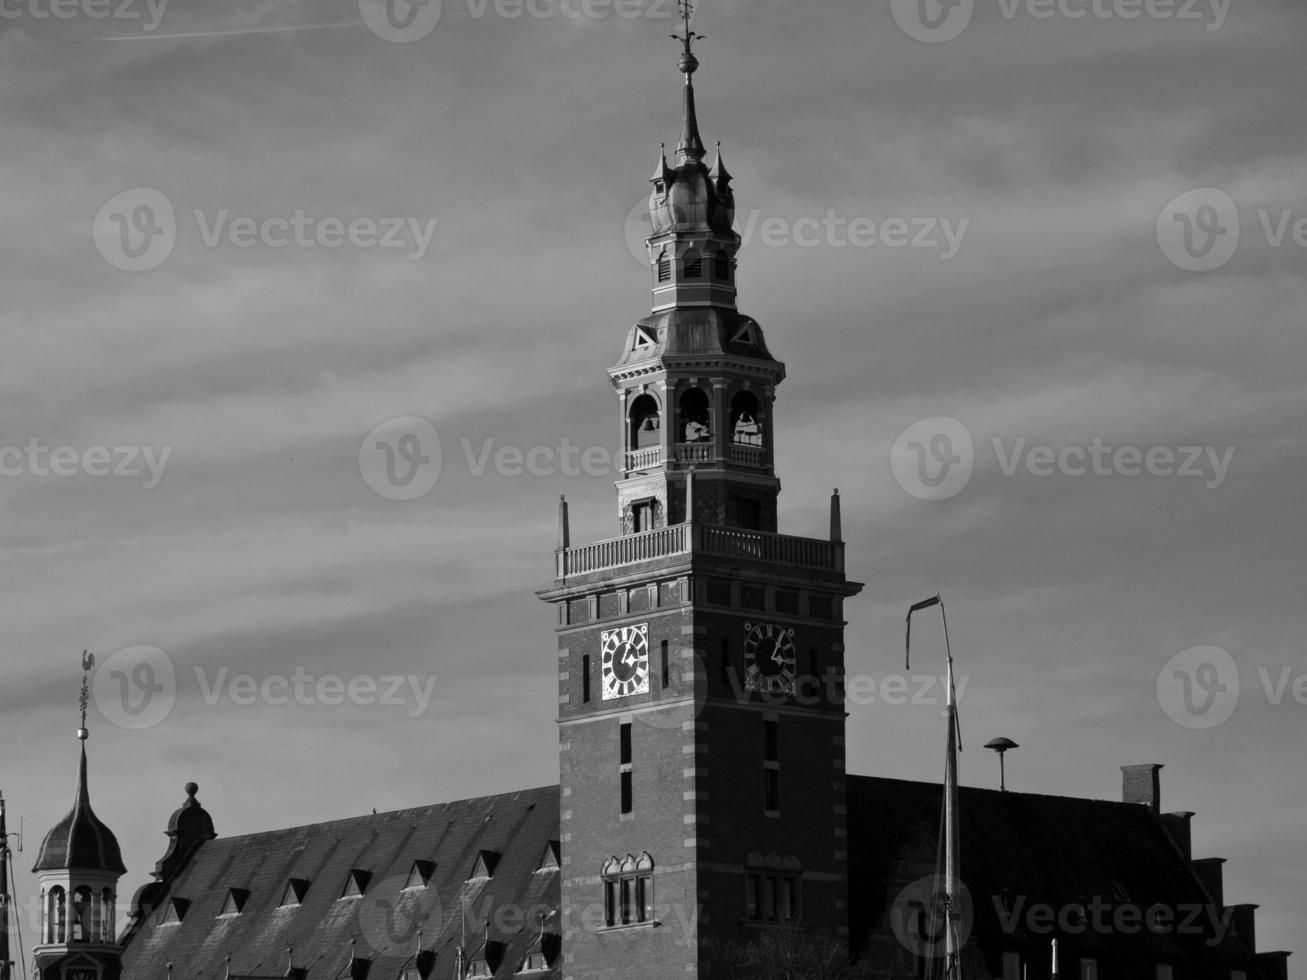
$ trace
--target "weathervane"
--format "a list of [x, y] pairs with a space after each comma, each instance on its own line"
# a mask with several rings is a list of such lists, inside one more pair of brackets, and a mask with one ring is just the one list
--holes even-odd
[[705, 39], [705, 36], [692, 31], [690, 26], [694, 15], [694, 0], [678, 0], [678, 4], [684, 23], [684, 34], [675, 34], [669, 35], [674, 39], [681, 41], [684, 46], [684, 56], [686, 61], [692, 61], [694, 57], [692, 48], [695, 41]]
[[80, 697], [81, 721], [81, 726], [78, 730], [78, 738], [84, 741], [88, 738], [89, 732], [86, 725], [89, 700], [89, 675], [95, 664], [95, 658], [93, 654], [84, 650], [82, 657], [82, 666], [83, 674]]

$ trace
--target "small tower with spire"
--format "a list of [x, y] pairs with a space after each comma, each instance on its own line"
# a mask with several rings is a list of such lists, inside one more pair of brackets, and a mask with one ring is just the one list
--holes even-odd
[[[719, 143], [712, 168], [706, 164], [695, 99], [694, 76], [700, 65], [694, 46], [704, 37], [691, 29], [692, 4], [682, 0], [683, 32], [671, 35], [683, 46], [677, 67], [683, 76], [683, 122], [672, 166], [662, 150], [651, 181], [651, 234], [646, 243], [652, 283], [652, 312], [630, 328], [619, 362], [607, 372], [619, 399], [622, 427], [622, 477], [617, 483], [620, 529], [623, 534], [645, 532], [692, 520], [703, 524], [776, 532], [779, 483], [775, 473], [771, 413], [776, 387], [785, 377], [785, 366], [769, 353], [760, 324], [737, 310], [736, 263], [742, 239], [734, 230], [735, 199]], [[695, 467], [694, 514], [687, 509], [689, 468]]]
[[34, 951], [36, 976], [43, 980], [117, 980], [122, 970], [115, 930], [117, 882], [125, 871], [117, 838], [93, 812], [89, 798], [86, 744], [90, 673], [94, 666], [94, 655], [84, 652], [82, 661], [81, 726], [76, 733], [81, 745], [77, 784], [72, 808], [45, 836], [34, 869], [38, 878], [41, 907], [41, 929]]

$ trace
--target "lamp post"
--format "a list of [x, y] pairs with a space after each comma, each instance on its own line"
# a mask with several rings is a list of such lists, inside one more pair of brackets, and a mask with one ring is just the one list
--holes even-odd
[[1000, 760], [1000, 791], [1006, 791], [1005, 782], [1005, 770], [1004, 753], [1010, 749], [1020, 748], [1017, 742], [1005, 737], [998, 737], [987, 743], [984, 747], [997, 753]]

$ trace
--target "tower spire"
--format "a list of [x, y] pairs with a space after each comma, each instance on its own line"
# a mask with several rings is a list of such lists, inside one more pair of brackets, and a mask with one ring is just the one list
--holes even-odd
[[694, 42], [705, 38], [691, 29], [691, 23], [694, 13], [693, 0], [678, 0], [684, 26], [682, 34], [672, 34], [671, 37], [683, 43], [683, 51], [678, 67], [685, 77], [683, 127], [676, 151], [678, 166], [690, 162], [700, 162], [705, 154], [704, 144], [699, 133], [692, 77], [699, 66], [699, 62], [693, 51]]

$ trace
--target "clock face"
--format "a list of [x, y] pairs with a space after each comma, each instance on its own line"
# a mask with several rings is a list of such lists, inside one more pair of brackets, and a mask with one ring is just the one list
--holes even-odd
[[778, 694], [792, 694], [795, 689], [795, 662], [794, 629], [771, 624], [745, 623], [745, 651], [746, 689]]
[[649, 692], [648, 623], [602, 632], [601, 642], [602, 670], [602, 696], [604, 701]]

